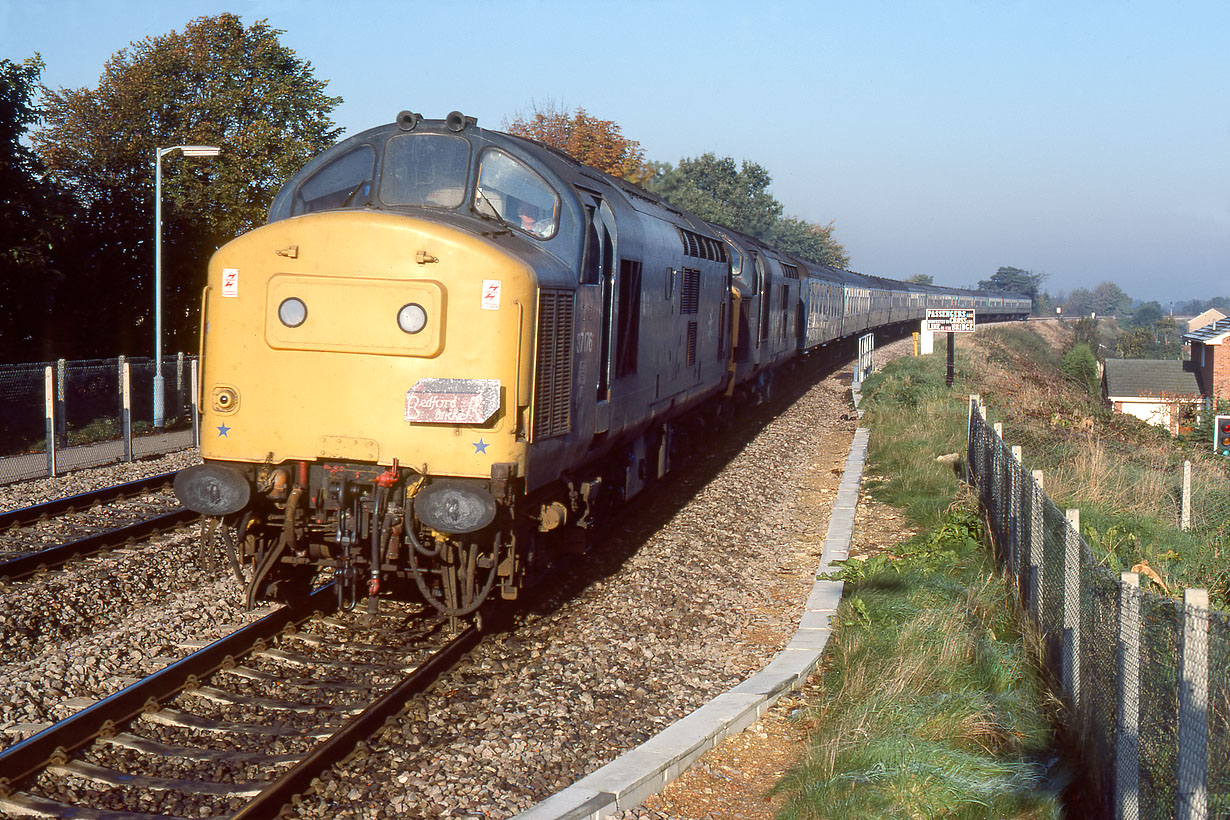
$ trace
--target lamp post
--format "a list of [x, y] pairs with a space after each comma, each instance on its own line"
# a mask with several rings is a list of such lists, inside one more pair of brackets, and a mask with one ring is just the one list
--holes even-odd
[[154, 398], [153, 417], [154, 427], [160, 429], [164, 427], [164, 380], [162, 373], [161, 295], [162, 291], [161, 278], [161, 159], [166, 155], [178, 150], [186, 157], [217, 157], [221, 152], [221, 148], [213, 146], [193, 145], [177, 145], [170, 148], [155, 148], [155, 299], [155, 347], [154, 351], [155, 371], [153, 386]]

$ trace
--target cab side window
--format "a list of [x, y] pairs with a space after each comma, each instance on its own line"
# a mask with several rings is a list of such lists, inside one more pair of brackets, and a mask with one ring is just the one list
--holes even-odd
[[491, 216], [538, 239], [554, 237], [558, 227], [560, 198], [544, 179], [517, 159], [498, 149], [489, 149], [481, 157], [474, 206], [478, 212]]
[[295, 192], [292, 215], [346, 207], [353, 205], [360, 207], [369, 202], [375, 165], [375, 152], [369, 145], [363, 145], [335, 159], [322, 167], [300, 185]]

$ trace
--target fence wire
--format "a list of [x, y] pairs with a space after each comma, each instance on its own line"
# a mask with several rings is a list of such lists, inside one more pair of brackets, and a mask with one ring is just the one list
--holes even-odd
[[[0, 485], [56, 473], [115, 462], [127, 458], [154, 455], [192, 445], [193, 409], [191, 382], [192, 356], [177, 355], [163, 358], [165, 426], [154, 429], [154, 362], [150, 359], [101, 359], [0, 365]], [[129, 372], [127, 405], [123, 393], [123, 371], [126, 364]]]
[[1068, 725], [1081, 744], [1097, 816], [1136, 820], [1140, 818], [1230, 818], [1230, 629], [1226, 614], [1210, 608], [1206, 591], [1188, 590], [1183, 602], [1131, 585], [1132, 575], [1116, 576], [1099, 561], [1062, 509], [1053, 503], [972, 401], [967, 458], [970, 484], [980, 498], [1003, 568], [1043, 638], [1044, 659], [1071, 713]]

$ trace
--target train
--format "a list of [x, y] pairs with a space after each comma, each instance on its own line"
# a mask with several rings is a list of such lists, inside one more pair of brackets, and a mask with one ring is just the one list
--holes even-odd
[[743, 404], [763, 401], [789, 367], [866, 333], [909, 327], [931, 308], [973, 307], [980, 321], [1023, 319], [1030, 313], [1030, 297], [908, 283], [826, 267], [684, 211], [639, 187], [584, 165], [541, 142], [478, 127], [476, 119], [455, 111], [439, 121], [405, 110], [393, 122], [347, 138], [310, 161], [279, 189], [263, 225], [223, 245], [211, 258], [201, 306], [201, 463], [178, 473], [173, 484], [181, 504], [218, 522], [249, 606], [265, 600], [294, 602], [331, 577], [341, 605], [377, 607], [381, 597], [421, 601], [440, 617], [463, 618], [522, 594], [561, 561], [585, 561], [594, 531], [626, 502], [666, 478], [673, 465]]

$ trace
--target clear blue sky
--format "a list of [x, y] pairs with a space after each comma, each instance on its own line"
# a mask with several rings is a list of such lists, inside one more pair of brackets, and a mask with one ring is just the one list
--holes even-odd
[[536, 101], [578, 107], [615, 121], [655, 159], [670, 162], [708, 152], [756, 161], [772, 173], [772, 191], [791, 215], [818, 222], [833, 221], [857, 271], [896, 277], [930, 273], [939, 284], [967, 285], [1006, 265], [1047, 273], [1051, 293], [1115, 280], [1133, 297], [1163, 302], [1230, 293], [1230, 2], [989, 1], [979, 2], [724, 2], [482, 2], [321, 0], [0, 0], [0, 56], [20, 61], [38, 50], [48, 64], [43, 79], [51, 87], [96, 87], [105, 59], [131, 42], [181, 29], [194, 17], [231, 10], [249, 24], [265, 18], [344, 102], [334, 116], [348, 134], [389, 121], [404, 107], [438, 118], [456, 108], [495, 128]]

